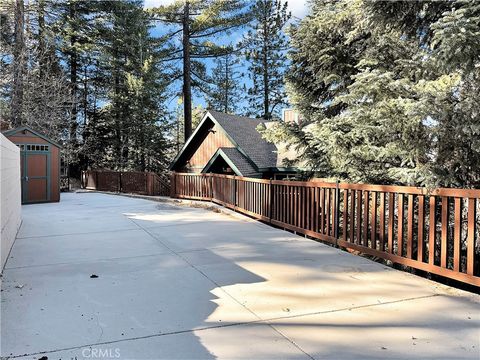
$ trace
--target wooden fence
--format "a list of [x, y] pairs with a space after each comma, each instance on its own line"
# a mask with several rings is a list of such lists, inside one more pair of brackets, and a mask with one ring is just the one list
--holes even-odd
[[173, 173], [171, 183], [171, 197], [209, 200], [266, 222], [337, 245], [417, 269], [478, 286], [480, 285], [480, 189], [430, 189], [414, 187], [321, 182], [302, 182], [256, 179], [214, 174], [195, 174]]
[[106, 191], [128, 193], [132, 193], [145, 195], [168, 196], [170, 195], [170, 188], [169, 179], [152, 172], [127, 172], [101, 170], [101, 171], [92, 170], [83, 171], [81, 175], [81, 184], [82, 188], [102, 191]]

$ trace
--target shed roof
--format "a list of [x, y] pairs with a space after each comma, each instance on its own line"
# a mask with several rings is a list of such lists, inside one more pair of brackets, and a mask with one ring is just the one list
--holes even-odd
[[62, 148], [62, 146], [45, 135], [38, 132], [34, 130], [28, 126], [23, 126], [12, 129], [3, 132], [3, 135], [7, 137], [12, 136], [20, 132], [27, 131], [55, 146], [59, 148]]
[[231, 167], [235, 174], [239, 176], [250, 177], [257, 177], [261, 175], [255, 168], [247, 158], [236, 148], [220, 147], [216, 152], [202, 170], [202, 174], [208, 172], [212, 166], [219, 157], [223, 158], [227, 164]]

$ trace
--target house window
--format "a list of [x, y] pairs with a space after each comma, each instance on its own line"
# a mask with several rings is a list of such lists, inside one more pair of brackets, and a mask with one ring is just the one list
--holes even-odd
[[22, 144], [20, 145], [19, 145], [21, 150], [24, 151], [26, 148], [26, 151], [31, 151], [48, 152], [49, 150], [49, 145], [32, 144], [28, 144], [24, 145]]

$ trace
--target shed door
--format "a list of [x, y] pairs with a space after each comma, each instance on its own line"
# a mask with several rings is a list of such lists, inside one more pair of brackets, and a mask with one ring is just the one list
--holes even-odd
[[50, 200], [49, 186], [50, 182], [49, 171], [50, 155], [49, 151], [44, 151], [49, 148], [43, 145], [40, 151], [40, 147], [33, 145], [28, 145], [27, 150], [23, 152], [22, 156], [24, 164], [23, 163], [22, 180], [22, 202], [25, 203], [42, 202]]

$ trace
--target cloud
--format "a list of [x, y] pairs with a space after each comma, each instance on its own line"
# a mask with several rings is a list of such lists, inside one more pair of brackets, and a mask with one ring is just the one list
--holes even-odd
[[[308, 0], [288, 0], [288, 7], [292, 14], [293, 18], [303, 18], [307, 14], [308, 10]], [[174, 0], [144, 0], [144, 7], [147, 8], [157, 7], [162, 5], [166, 5], [170, 4], [174, 2]]]
[[294, 18], [302, 18], [306, 15], [307, 15], [309, 7], [308, 4], [308, 0], [291, 0], [289, 1], [288, 2], [288, 7], [292, 14], [293, 19]]
[[174, 0], [144, 0], [144, 8], [148, 8], [157, 7], [162, 5], [166, 5], [170, 4], [174, 2]]

